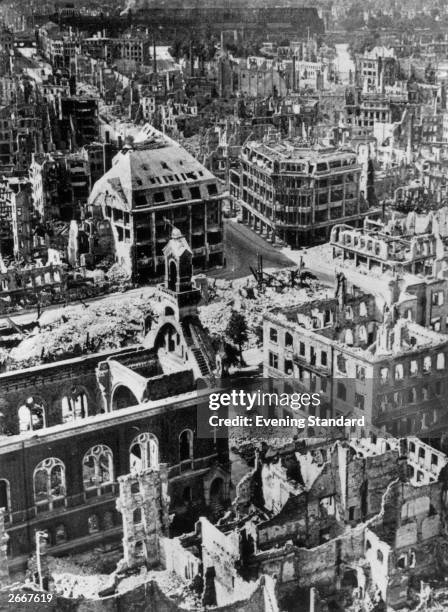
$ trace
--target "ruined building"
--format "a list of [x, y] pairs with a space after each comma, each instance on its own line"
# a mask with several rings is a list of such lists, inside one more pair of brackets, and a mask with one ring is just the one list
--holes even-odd
[[[239, 610], [359, 610], [382, 610], [388, 605], [397, 610], [418, 594], [421, 580], [442, 579], [446, 571], [445, 550], [448, 542], [443, 530], [446, 513], [446, 456], [417, 439], [364, 439], [333, 443], [320, 439], [292, 443], [276, 449], [266, 448], [258, 454], [253, 469], [239, 482], [233, 508], [215, 525], [202, 516], [193, 531], [178, 538], [165, 537], [158, 518], [152, 523], [155, 531], [154, 557], [160, 570], [170, 569], [175, 576], [185, 577], [198, 587], [202, 606]], [[152, 502], [137, 497], [132, 511], [143, 510]], [[152, 486], [154, 474], [141, 476]], [[125, 558], [133, 548], [125, 543]], [[257, 600], [261, 588], [265, 601]], [[200, 610], [201, 605], [190, 605], [191, 610]], [[154, 498], [158, 500], [159, 490], [156, 485]], [[142, 528], [137, 521], [136, 532], [141, 533]], [[146, 562], [140, 556], [140, 566]]]
[[343, 221], [358, 226], [369, 211], [369, 206], [359, 187], [361, 170], [354, 152], [321, 147], [309, 147], [298, 141], [289, 140], [277, 141], [247, 142], [242, 151], [239, 191], [236, 201], [241, 206], [243, 221], [272, 241], [281, 240], [293, 248], [325, 241], [334, 225]]
[[156, 468], [119, 477], [118, 481], [120, 489], [117, 504], [117, 510], [122, 514], [123, 528], [123, 542], [124, 560], [128, 568], [139, 566], [144, 561], [147, 566], [158, 566], [161, 562], [161, 552], [160, 539], [162, 535], [168, 535], [170, 521], [169, 512], [169, 499], [167, 495], [168, 479], [168, 470], [166, 464], [160, 464]]
[[[49, 554], [65, 554], [105, 542], [118, 541], [121, 537], [121, 522], [115, 508], [119, 477], [131, 473], [135, 475], [164, 463], [168, 467], [159, 474], [167, 484], [173, 533], [190, 529], [199, 515], [215, 514], [226, 507], [230, 495], [227, 440], [199, 439], [197, 435], [197, 408], [201, 397], [213, 383], [217, 368], [215, 356], [197, 316], [200, 292], [192, 283], [192, 251], [179, 231], [174, 229], [170, 240], [164, 250], [165, 280], [154, 303], [154, 316], [143, 322], [147, 332], [142, 345], [69, 359], [0, 375], [0, 508], [5, 508], [6, 529], [10, 538], [8, 560], [10, 572], [23, 568], [34, 545], [34, 530], [46, 531]], [[198, 384], [206, 389], [198, 392]]]
[[171, 228], [175, 225], [186, 238], [192, 250], [194, 270], [202, 270], [223, 264], [222, 196], [215, 177], [179, 145], [150, 126], [146, 126], [139, 139], [123, 148], [114, 158], [112, 167], [94, 186], [88, 202], [93, 210], [100, 209], [104, 218], [110, 220], [114, 235], [116, 260], [138, 280], [163, 276], [164, 266], [163, 250], [169, 239]]
[[308, 390], [321, 394], [320, 416], [338, 415], [364, 416], [367, 428], [372, 425], [394, 435], [441, 434], [446, 426], [446, 412], [444, 407], [447, 399], [446, 364], [448, 357], [448, 337], [428, 329], [405, 317], [407, 305], [397, 300], [400, 293], [390, 292], [388, 300], [353, 288], [351, 293], [347, 291], [345, 276], [338, 276], [338, 287], [334, 298], [321, 299], [297, 306], [277, 309], [264, 315], [264, 377], [296, 380]]

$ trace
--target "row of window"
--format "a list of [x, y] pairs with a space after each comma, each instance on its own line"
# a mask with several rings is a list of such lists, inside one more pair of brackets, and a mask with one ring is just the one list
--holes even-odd
[[[44, 505], [52, 509], [55, 503], [66, 496], [66, 482], [65, 465], [59, 458], [51, 457], [40, 462], [36, 467], [33, 474], [34, 501], [36, 505]], [[86, 492], [93, 491], [100, 495], [106, 487], [113, 484], [115, 480], [112, 449], [105, 445], [96, 445], [88, 450], [82, 461], [82, 471], [83, 487]], [[159, 446], [157, 438], [153, 434], [145, 432], [138, 435], [132, 442], [129, 449], [130, 469], [131, 473], [137, 474], [149, 468], [157, 468], [159, 461]], [[187, 429], [182, 431], [179, 437], [179, 461], [193, 460], [193, 434], [191, 430]], [[4, 507], [9, 511], [11, 510], [10, 487], [9, 482], [5, 479], [0, 479], [0, 507]]]
[[[46, 419], [46, 412], [47, 410], [45, 402], [38, 396], [31, 396], [18, 408], [19, 429], [20, 433], [42, 429], [47, 426]], [[73, 421], [88, 416], [88, 405], [87, 396], [84, 390], [79, 387], [73, 387], [69, 394], [63, 396], [61, 401], [62, 419], [62, 423]]]
[[384, 367], [380, 369], [380, 377], [382, 382], [388, 382], [392, 372], [394, 380], [401, 380], [406, 376], [417, 376], [421, 368], [421, 373], [428, 373], [433, 369], [434, 365], [436, 370], [445, 370], [445, 354], [441, 352], [435, 356], [435, 360], [429, 355], [425, 356], [420, 364], [418, 359], [412, 359], [409, 364], [399, 363], [392, 368]]
[[[97, 514], [89, 515], [87, 521], [88, 533], [91, 534], [97, 533], [103, 530], [107, 530], [111, 529], [115, 526], [113, 513], [107, 510], [101, 517]], [[48, 529], [39, 530], [49, 546], [56, 546], [64, 543], [69, 540], [65, 524], [61, 523], [52, 529], [46, 528]]]
[[381, 396], [380, 403], [381, 410], [383, 411], [387, 410], [387, 406], [401, 406], [405, 404], [411, 404], [420, 401], [426, 401], [432, 397], [437, 397], [442, 395], [443, 389], [442, 381], [436, 381], [434, 385], [430, 387], [426, 384], [411, 387], [405, 390], [398, 391]]

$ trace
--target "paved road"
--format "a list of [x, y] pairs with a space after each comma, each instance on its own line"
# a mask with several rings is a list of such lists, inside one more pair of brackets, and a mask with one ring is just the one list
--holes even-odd
[[263, 264], [264, 268], [283, 268], [294, 265], [294, 262], [284, 255], [277, 249], [267, 242], [257, 234], [244, 225], [230, 220], [224, 220], [224, 237], [226, 260], [226, 265], [225, 269], [210, 272], [209, 275], [215, 278], [231, 279], [235, 279], [251, 275], [249, 267], [251, 265], [256, 268], [258, 252], [263, 256]]

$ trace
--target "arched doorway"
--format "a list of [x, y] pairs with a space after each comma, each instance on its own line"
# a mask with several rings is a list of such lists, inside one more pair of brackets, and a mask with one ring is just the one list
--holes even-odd
[[112, 401], [112, 411], [118, 410], [132, 406], [135, 406], [139, 404], [137, 399], [131, 390], [127, 387], [123, 385], [119, 385], [115, 390], [113, 394]]

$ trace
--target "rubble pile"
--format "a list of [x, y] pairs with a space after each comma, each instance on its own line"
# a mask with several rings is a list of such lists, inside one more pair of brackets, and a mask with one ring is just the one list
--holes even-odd
[[98, 573], [87, 564], [80, 564], [69, 557], [61, 558], [48, 557], [48, 566], [54, 582], [54, 591], [62, 596], [76, 599], [79, 598], [98, 598], [98, 593], [108, 585], [111, 579], [108, 575]]
[[145, 317], [152, 312], [150, 300], [144, 299], [139, 297], [120, 302], [119, 305], [111, 300], [102, 301], [81, 311], [73, 308], [65, 310], [60, 317], [50, 318], [48, 322], [43, 322], [16, 347], [12, 349], [9, 355], [8, 369], [12, 370], [20, 368], [77, 356], [86, 353], [90, 353], [118, 348], [133, 344], [142, 337]]
[[[245, 316], [249, 330], [249, 339], [247, 345], [248, 349], [257, 347], [260, 343], [257, 329], [262, 323], [263, 314], [272, 308], [293, 306], [314, 299], [327, 296], [329, 290], [321, 288], [314, 280], [312, 285], [305, 288], [285, 286], [284, 288], [276, 287], [266, 287], [262, 293], [258, 290], [256, 280], [250, 277], [230, 281], [218, 279], [214, 280], [209, 279], [209, 285], [212, 301], [206, 305], [200, 307], [200, 318], [203, 325], [213, 335], [221, 335], [225, 332], [232, 310], [237, 310]], [[287, 284], [289, 277], [289, 270], [275, 271], [276, 279]], [[248, 295], [254, 296], [251, 300]]]
[[133, 590], [142, 584], [153, 581], [157, 583], [163, 593], [176, 602], [182, 603], [182, 607], [189, 609], [193, 609], [199, 607], [200, 602], [194, 592], [190, 589], [189, 584], [176, 573], [166, 570], [147, 570], [142, 567], [140, 573], [129, 576], [121, 580], [116, 587], [119, 593]]

